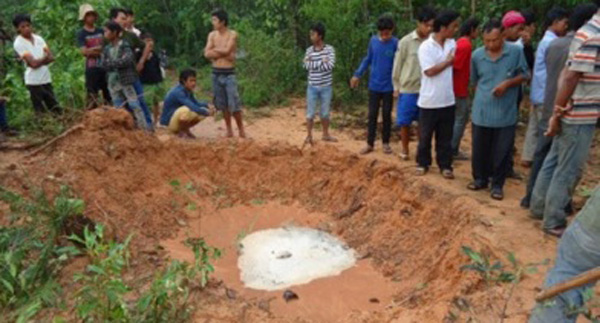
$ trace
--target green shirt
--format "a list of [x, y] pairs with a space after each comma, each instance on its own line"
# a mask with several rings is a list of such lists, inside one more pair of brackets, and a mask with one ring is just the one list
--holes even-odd
[[394, 61], [392, 78], [395, 91], [399, 91], [401, 93], [419, 93], [421, 84], [421, 70], [418, 58], [418, 51], [419, 47], [426, 39], [420, 38], [415, 30], [402, 38], [399, 42]]
[[496, 97], [493, 93], [494, 88], [504, 81], [514, 78], [520, 75], [528, 76], [528, 66], [522, 49], [516, 45], [505, 43], [500, 56], [494, 60], [489, 55], [484, 47], [480, 47], [473, 53], [471, 63], [471, 82], [476, 88], [475, 96], [472, 107], [472, 123], [480, 127], [500, 128], [516, 125], [518, 116], [517, 101], [519, 90], [518, 86], [507, 89], [502, 97]]
[[598, 185], [587, 202], [584, 207], [577, 216], [576, 220], [579, 221], [586, 231], [591, 235], [598, 237], [600, 237], [600, 185]]

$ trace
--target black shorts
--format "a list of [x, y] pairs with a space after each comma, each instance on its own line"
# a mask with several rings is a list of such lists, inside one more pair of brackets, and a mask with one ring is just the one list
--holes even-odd
[[107, 85], [107, 77], [106, 73], [103, 69], [99, 68], [90, 68], [86, 69], [85, 76], [85, 81], [87, 92], [90, 93], [96, 94], [101, 91], [104, 92], [108, 90]]

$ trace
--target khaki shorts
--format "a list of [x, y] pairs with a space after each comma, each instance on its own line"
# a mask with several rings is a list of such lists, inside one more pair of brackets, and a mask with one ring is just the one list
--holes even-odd
[[183, 122], [189, 123], [202, 121], [205, 117], [196, 113], [185, 106], [182, 106], [175, 111], [171, 118], [168, 126], [168, 130], [173, 133], [178, 133], [181, 129], [180, 123]]

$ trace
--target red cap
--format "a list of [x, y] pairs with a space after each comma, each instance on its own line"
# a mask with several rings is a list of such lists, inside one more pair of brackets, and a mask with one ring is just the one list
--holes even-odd
[[509, 11], [509, 12], [505, 14], [502, 20], [502, 24], [504, 28], [510, 28], [516, 25], [521, 24], [525, 24], [526, 22], [525, 18], [522, 15], [522, 14], [517, 11]]

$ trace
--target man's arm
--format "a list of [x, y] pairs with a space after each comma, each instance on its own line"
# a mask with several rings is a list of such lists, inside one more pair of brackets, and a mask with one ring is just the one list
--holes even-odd
[[215, 46], [213, 36], [214, 38], [214, 32], [210, 32], [208, 37], [206, 47], [205, 45], [204, 54], [205, 58], [210, 59], [208, 60], [213, 60], [221, 57], [214, 49]]
[[368, 52], [366, 57], [364, 57], [359, 67], [355, 72], [354, 75], [351, 80], [350, 84], [351, 88], [355, 88], [358, 86], [359, 80], [366, 71], [371, 64], [373, 55], [372, 54], [372, 49], [371, 42], [369, 42]]
[[110, 55], [103, 55], [102, 65], [104, 68], [110, 71], [131, 66], [135, 63], [135, 58], [132, 49], [128, 46], [124, 45], [121, 56], [115, 59], [111, 59]]
[[318, 64], [318, 68], [317, 66], [318, 71], [325, 72], [327, 72], [332, 71], [335, 65], [335, 51], [333, 47], [331, 47], [329, 52], [328, 50], [327, 55], [328, 56], [319, 62], [317, 62]]
[[433, 66], [429, 68], [424, 71], [424, 74], [429, 77], [433, 77], [441, 73], [448, 68], [452, 66], [453, 66], [454, 60], [454, 54], [450, 53], [448, 57], [444, 61]]
[[516, 69], [520, 74], [512, 78], [506, 80], [501, 83], [492, 90], [493, 94], [497, 97], [500, 97], [504, 95], [508, 89], [519, 86], [529, 80], [529, 69], [524, 55], [522, 51], [520, 51]]
[[201, 103], [196, 100], [192, 97], [190, 98], [186, 96], [182, 95], [179, 99], [180, 103], [181, 106], [185, 106], [196, 113], [205, 116], [209, 116], [210, 112], [206, 103]]
[[392, 74], [392, 78], [394, 90], [394, 95], [397, 96], [400, 88], [400, 79], [402, 68], [406, 59], [406, 51], [405, 46], [401, 46], [403, 42], [399, 41], [397, 50], [394, 58]]

